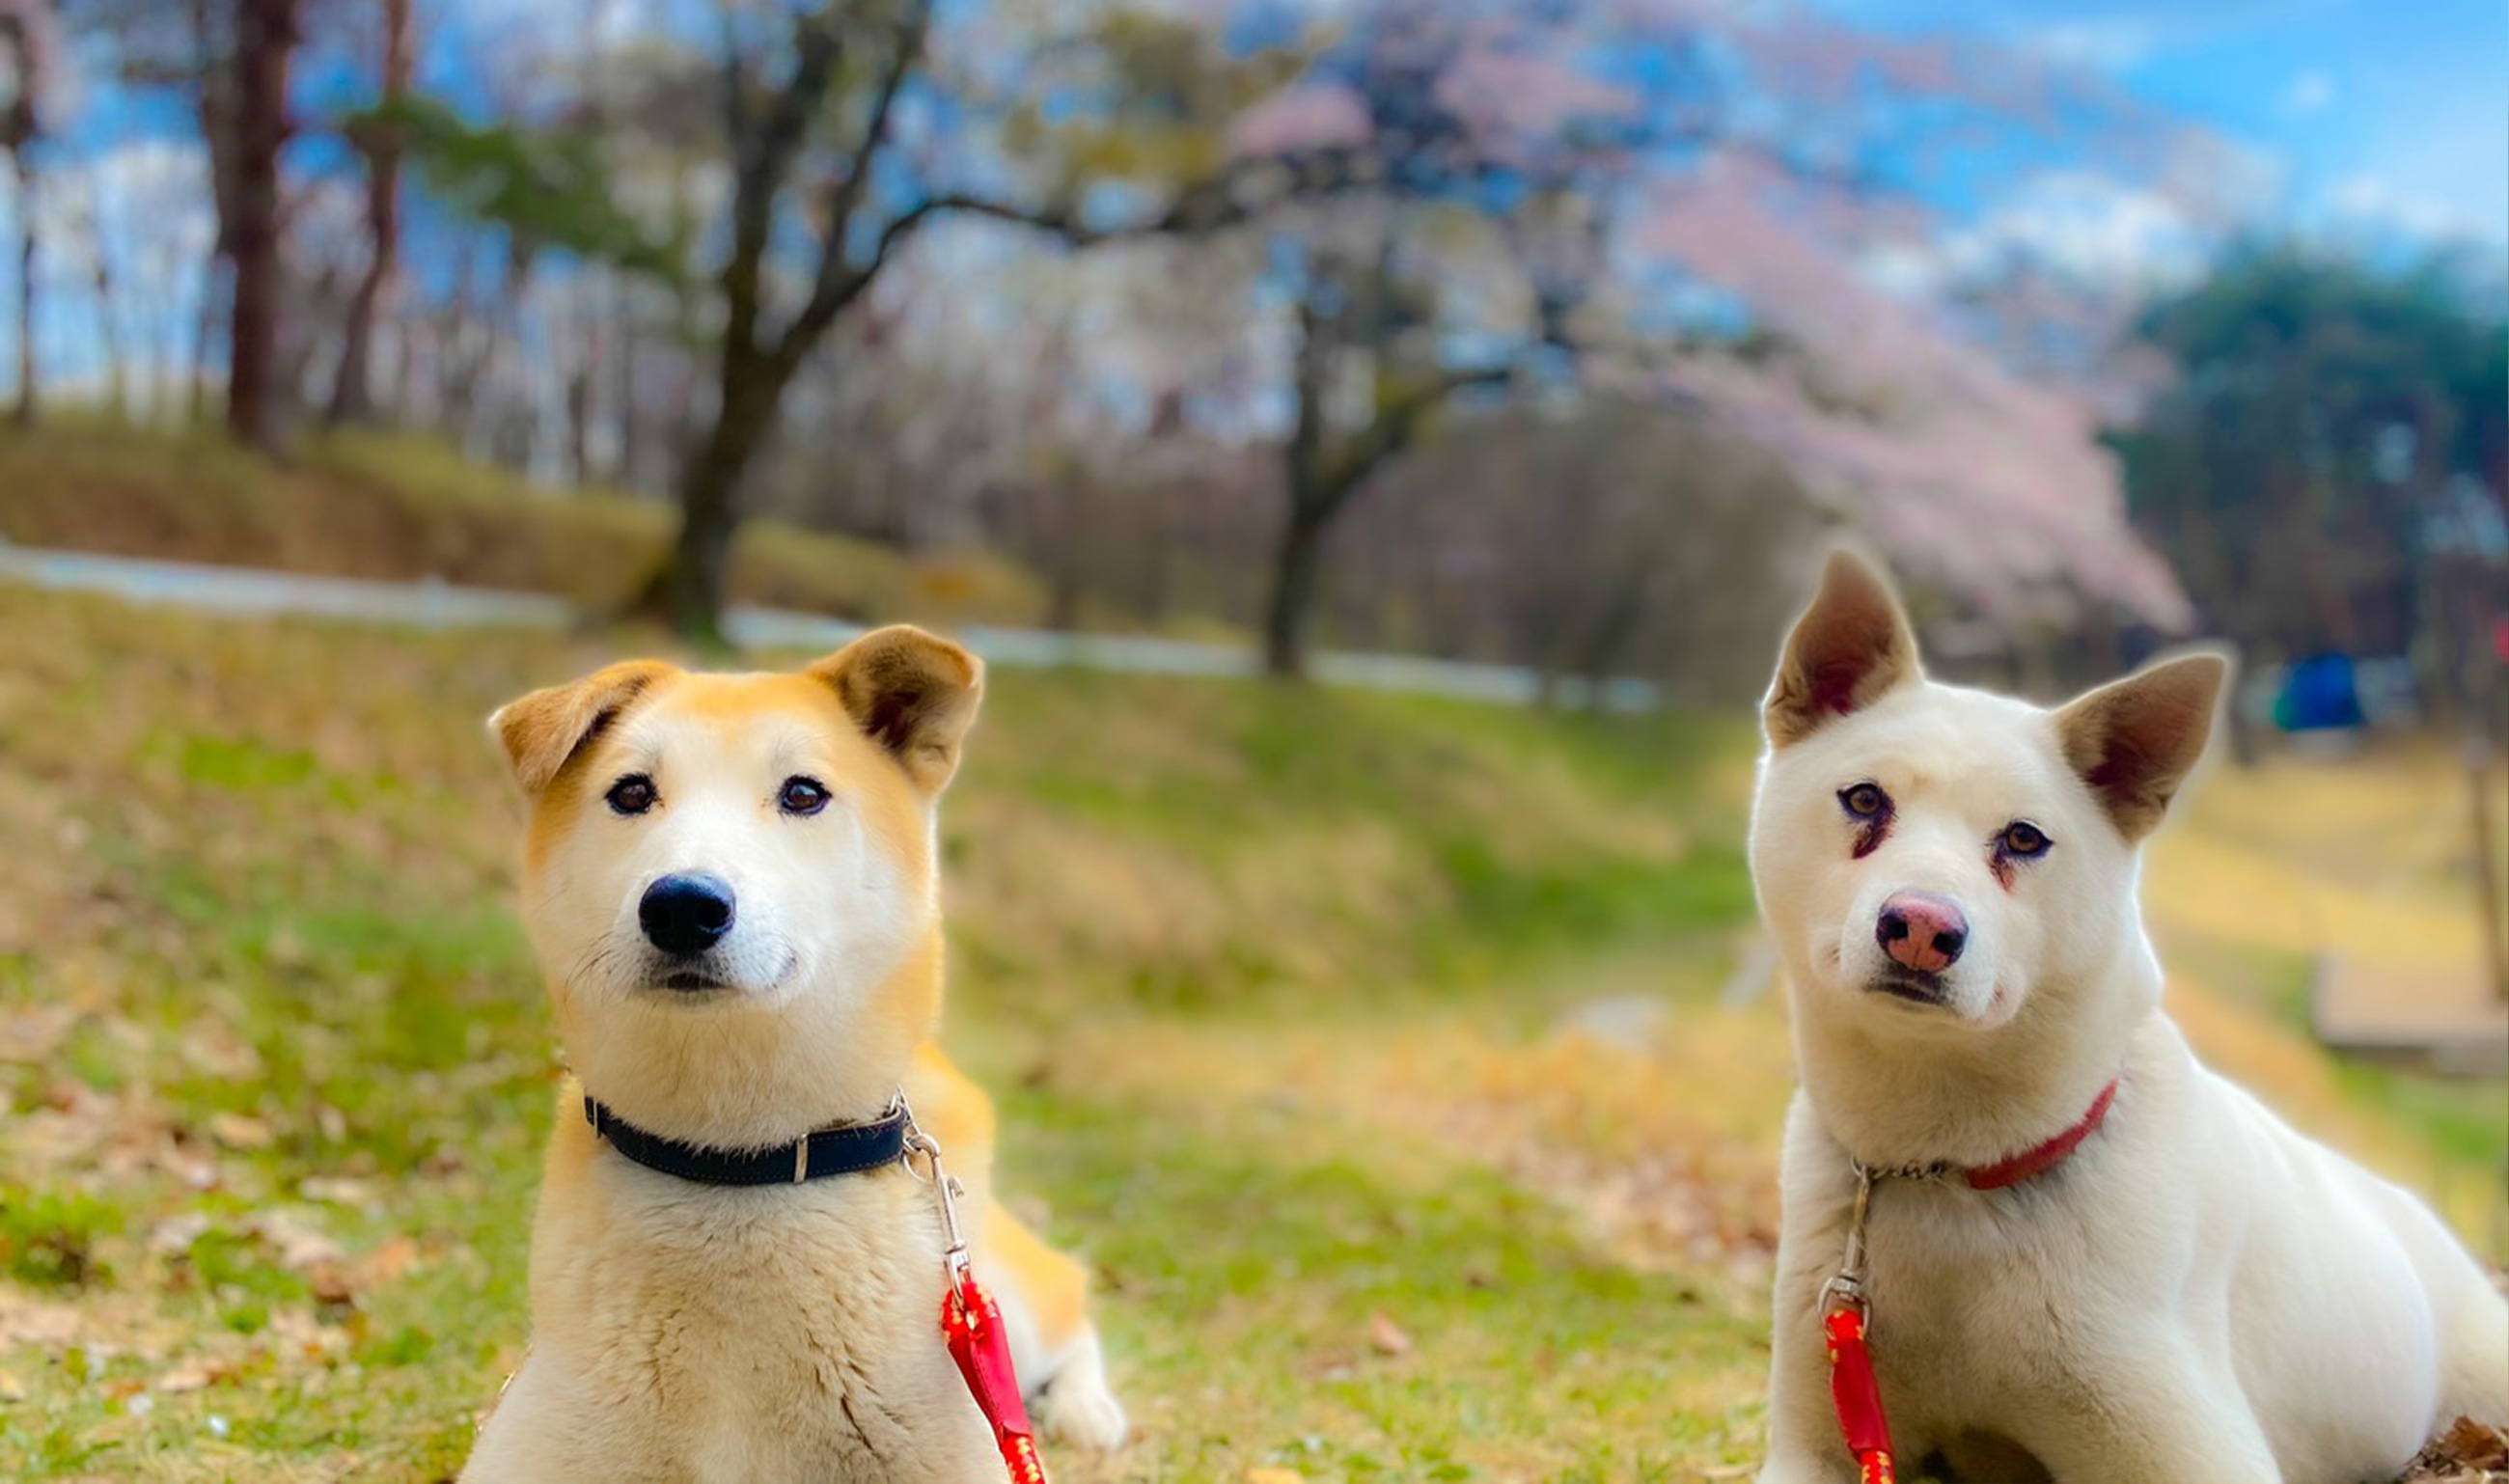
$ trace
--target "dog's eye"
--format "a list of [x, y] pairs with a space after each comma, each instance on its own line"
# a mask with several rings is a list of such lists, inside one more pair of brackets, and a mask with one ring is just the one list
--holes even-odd
[[830, 798], [829, 791], [816, 779], [796, 775], [785, 780], [778, 791], [777, 801], [779, 808], [786, 814], [802, 816], [813, 815], [825, 807]]
[[1891, 809], [1891, 800], [1888, 795], [1873, 783], [1863, 782], [1841, 791], [1838, 797], [1842, 805], [1851, 815], [1867, 820], [1880, 818]]
[[2018, 858], [2034, 858], [2044, 854], [2053, 842], [2038, 828], [2026, 821], [2015, 821], [2008, 825], [1998, 838], [1998, 848], [2005, 855]]
[[641, 774], [629, 774], [618, 779], [606, 794], [606, 800], [616, 813], [625, 816], [640, 815], [650, 810], [657, 800], [656, 789], [649, 776]]

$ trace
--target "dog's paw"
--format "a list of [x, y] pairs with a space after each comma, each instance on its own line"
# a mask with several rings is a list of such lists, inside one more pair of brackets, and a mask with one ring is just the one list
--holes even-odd
[[1043, 1425], [1049, 1437], [1083, 1449], [1105, 1452], [1120, 1447], [1128, 1431], [1126, 1412], [1108, 1386], [1094, 1333], [1049, 1383], [1042, 1398]]

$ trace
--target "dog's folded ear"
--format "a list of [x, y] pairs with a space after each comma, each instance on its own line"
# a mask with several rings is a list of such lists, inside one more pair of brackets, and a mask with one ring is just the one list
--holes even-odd
[[1816, 596], [1789, 634], [1762, 712], [1770, 744], [1779, 748], [1801, 740], [1827, 723], [1866, 707], [1898, 686], [1923, 678], [1913, 629], [1884, 575], [1867, 561], [1842, 549], [1829, 556]]
[[617, 663], [571, 683], [535, 690], [494, 712], [487, 725], [506, 751], [516, 782], [527, 796], [538, 797], [555, 780], [568, 761], [603, 731], [652, 684], [673, 669], [661, 661], [642, 660]]
[[961, 743], [978, 711], [983, 686], [983, 663], [964, 648], [908, 624], [876, 630], [807, 668], [807, 673], [831, 686], [855, 724], [893, 756], [921, 791], [935, 796], [951, 781], [959, 761]]
[[2080, 696], [2054, 714], [2063, 754], [2129, 842], [2139, 839], [2157, 825], [2182, 783], [2202, 757], [2231, 667], [2226, 654], [2200, 651], [2167, 659]]

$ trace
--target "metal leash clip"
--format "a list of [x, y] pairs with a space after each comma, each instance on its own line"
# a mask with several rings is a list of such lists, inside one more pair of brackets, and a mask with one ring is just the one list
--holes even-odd
[[943, 1261], [954, 1303], [973, 1264], [955, 1210], [956, 1199], [965, 1195], [964, 1186], [943, 1169], [940, 1143], [919, 1129], [901, 1090], [896, 1094], [896, 1104], [906, 1115], [905, 1146], [899, 1160], [911, 1176], [933, 1185], [937, 1196], [947, 1243]]
[[1870, 1304], [1864, 1290], [1866, 1229], [1869, 1206], [1876, 1174], [1867, 1167], [1858, 1162], [1852, 1164], [1857, 1180], [1845, 1249], [1839, 1269], [1822, 1285], [1817, 1303], [1822, 1315], [1849, 1308], [1870, 1322]]

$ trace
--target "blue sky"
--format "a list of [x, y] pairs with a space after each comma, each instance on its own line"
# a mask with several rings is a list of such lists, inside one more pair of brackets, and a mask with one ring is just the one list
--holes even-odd
[[2210, 127], [2256, 154], [2273, 177], [2267, 218], [2328, 231], [2392, 231], [2414, 239], [2469, 238], [2490, 244], [2509, 242], [2509, 5], [2492, 0], [2050, 0], [1994, 4], [1958, 0], [1816, 0], [1828, 13], [1886, 30], [1987, 34], [2091, 66], [2144, 100]]

